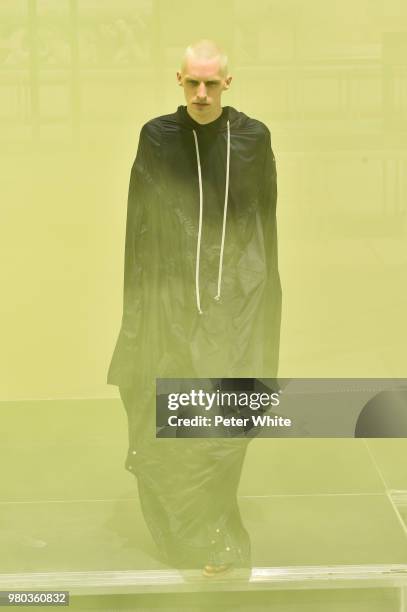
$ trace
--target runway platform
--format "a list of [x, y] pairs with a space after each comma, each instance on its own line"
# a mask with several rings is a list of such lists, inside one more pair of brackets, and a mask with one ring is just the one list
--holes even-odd
[[69, 590], [71, 609], [137, 610], [267, 610], [272, 607], [280, 612], [399, 612], [407, 610], [407, 530], [407, 498], [406, 439], [256, 439], [250, 443], [239, 491], [240, 512], [251, 538], [253, 562], [252, 571], [236, 570], [221, 578], [207, 579], [198, 570], [178, 571], [159, 562], [141, 514], [134, 478], [123, 468], [127, 447], [127, 424], [120, 400], [50, 400], [2, 403], [3, 438], [0, 453], [2, 469], [2, 491], [0, 509], [0, 590]]

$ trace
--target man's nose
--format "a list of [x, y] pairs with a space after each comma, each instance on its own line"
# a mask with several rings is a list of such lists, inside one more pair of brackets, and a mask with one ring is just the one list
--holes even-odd
[[201, 82], [198, 87], [197, 96], [200, 99], [205, 99], [207, 95], [206, 88], [206, 86], [204, 82]]

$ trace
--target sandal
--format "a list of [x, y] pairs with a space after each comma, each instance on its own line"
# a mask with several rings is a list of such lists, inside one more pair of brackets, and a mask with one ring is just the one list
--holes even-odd
[[225, 574], [233, 568], [234, 567], [230, 564], [218, 565], [213, 565], [207, 564], [203, 569], [203, 575], [207, 577], [212, 577]]

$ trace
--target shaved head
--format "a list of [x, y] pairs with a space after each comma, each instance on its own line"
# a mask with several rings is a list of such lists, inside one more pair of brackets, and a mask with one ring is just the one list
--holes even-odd
[[188, 113], [194, 120], [202, 124], [210, 123], [218, 118], [222, 114], [221, 97], [223, 92], [229, 89], [232, 77], [228, 72], [228, 59], [222, 49], [213, 41], [206, 39], [201, 39], [193, 44], [189, 45], [184, 53], [179, 71], [177, 71], [178, 84], [183, 87]]
[[181, 63], [181, 73], [184, 74], [189, 60], [192, 59], [196, 61], [218, 60], [220, 68], [219, 72], [225, 78], [228, 74], [228, 59], [222, 48], [213, 41], [208, 39], [202, 39], [188, 46], [185, 51]]

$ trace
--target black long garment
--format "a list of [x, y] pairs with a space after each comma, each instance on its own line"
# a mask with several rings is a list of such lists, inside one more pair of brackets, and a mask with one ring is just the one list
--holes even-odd
[[[155, 439], [155, 378], [274, 378], [277, 373], [281, 309], [281, 291], [277, 258], [276, 208], [276, 169], [269, 131], [266, 125], [226, 106], [218, 120], [202, 126], [189, 116], [185, 107], [179, 107], [176, 112], [153, 119], [142, 127], [136, 160], [131, 171], [128, 201], [125, 253], [123, 318], [119, 336], [108, 373], [108, 383], [118, 385], [129, 416], [129, 450], [125, 467], [137, 476], [144, 515], [158, 545], [172, 563], [192, 566], [201, 564], [209, 559], [246, 565], [248, 556], [246, 536], [239, 522], [236, 494], [247, 440], [169, 440]], [[175, 547], [184, 550], [183, 561], [172, 554]], [[221, 488], [226, 478], [232, 489]]]

